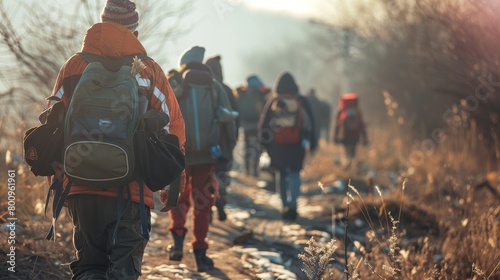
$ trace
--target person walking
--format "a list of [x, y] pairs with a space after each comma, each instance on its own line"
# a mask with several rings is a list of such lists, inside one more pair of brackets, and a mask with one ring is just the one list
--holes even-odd
[[237, 102], [240, 114], [239, 118], [240, 124], [243, 129], [244, 137], [244, 165], [246, 175], [255, 177], [259, 177], [259, 159], [262, 149], [258, 141], [258, 135], [257, 135], [259, 119], [270, 92], [257, 75], [252, 75], [247, 78], [247, 84], [236, 89]]
[[186, 184], [184, 190], [180, 195], [178, 205], [169, 212], [171, 223], [169, 228], [175, 243], [169, 246], [169, 260], [180, 261], [183, 257], [183, 244], [187, 230], [186, 225], [187, 216], [193, 201], [193, 237], [192, 244], [198, 272], [208, 271], [214, 268], [214, 262], [206, 253], [209, 246], [206, 240], [212, 213], [211, 209], [219, 195], [217, 178], [215, 172], [215, 164], [222, 156], [220, 141], [222, 125], [234, 121], [236, 116], [232, 110], [228, 99], [219, 83], [215, 81], [209, 68], [203, 63], [205, 48], [199, 46], [195, 46], [185, 51], [181, 56], [179, 62], [179, 69], [170, 70], [168, 76], [174, 87], [179, 104], [186, 123]]
[[300, 195], [301, 180], [300, 175], [300, 171], [303, 167], [306, 152], [314, 151], [317, 145], [312, 112], [306, 98], [299, 94], [299, 89], [293, 77], [290, 73], [284, 73], [278, 77], [275, 89], [275, 95], [269, 99], [262, 113], [258, 127], [260, 143], [267, 151], [271, 159], [271, 165], [276, 171], [276, 179], [282, 203], [282, 216], [284, 220], [293, 221], [297, 220], [297, 200]]
[[[121, 219], [117, 219], [119, 187], [112, 187], [101, 189], [72, 184], [67, 201], [67, 208], [74, 226], [73, 241], [76, 252], [76, 259], [70, 265], [72, 279], [138, 279], [141, 274], [141, 267], [144, 250], [148, 241], [141, 232], [140, 188], [136, 180], [128, 184], [130, 201], [121, 213]], [[101, 15], [101, 22], [93, 25], [88, 29], [83, 40], [82, 52], [95, 56], [118, 60], [131, 55], [148, 55], [138, 38], [139, 15], [134, 2], [127, 0], [107, 0]], [[176, 99], [160, 66], [152, 59], [142, 61], [145, 67], [136, 76], [139, 88], [150, 95], [148, 102], [150, 107], [169, 116], [168, 131], [178, 137], [181, 150], [184, 151], [185, 129], [183, 118]], [[60, 70], [48, 103], [49, 107], [61, 100], [67, 108], [81, 75], [88, 63], [81, 55], [75, 54], [67, 60]], [[153, 194], [148, 188], [144, 188], [144, 201], [147, 222], [150, 229], [150, 209], [154, 209]], [[165, 191], [160, 193], [162, 201], [166, 201], [168, 193]], [[181, 175], [181, 182], [186, 179]], [[116, 231], [116, 239], [112, 238]]]
[[[238, 117], [236, 120], [222, 125], [220, 143], [222, 155], [216, 162], [216, 174], [219, 184], [219, 197], [215, 204], [218, 214], [218, 218], [221, 222], [227, 219], [227, 215], [225, 210], [227, 191], [228, 186], [230, 185], [231, 179], [228, 174], [231, 169], [233, 161], [233, 149], [235, 148], [238, 137]], [[206, 60], [205, 64], [211, 71], [215, 80], [220, 83], [229, 101], [233, 111], [238, 112], [237, 103], [232, 91], [223, 81], [223, 77], [221, 61], [221, 55], [216, 55]]]
[[356, 155], [356, 149], [361, 139], [363, 145], [368, 145], [368, 139], [363, 118], [362, 113], [359, 107], [359, 96], [355, 93], [347, 93], [349, 94], [344, 94], [340, 97], [338, 110], [335, 115], [333, 134], [332, 138], [335, 144], [340, 144], [343, 146], [345, 155], [344, 158], [344, 167], [348, 168], [352, 166], [352, 162]]
[[316, 130], [315, 134], [318, 139], [324, 139], [328, 142], [330, 136], [330, 132], [331, 124], [330, 126], [331, 118], [331, 111], [330, 106], [327, 102], [322, 100], [318, 97], [314, 88], [311, 88], [307, 94], [306, 97], [312, 110], [314, 115], [315, 125]]

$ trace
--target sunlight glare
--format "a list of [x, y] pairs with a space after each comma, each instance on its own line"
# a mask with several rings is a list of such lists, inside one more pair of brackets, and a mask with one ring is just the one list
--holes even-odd
[[288, 14], [299, 17], [310, 17], [314, 15], [317, 15], [318, 11], [315, 6], [316, 1], [296, 0], [245, 0], [243, 3], [252, 9], [260, 10], [277, 13], [283, 13]]

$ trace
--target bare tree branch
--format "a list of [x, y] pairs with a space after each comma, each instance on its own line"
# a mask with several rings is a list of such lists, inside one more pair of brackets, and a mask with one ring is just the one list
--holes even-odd
[[[22, 109], [35, 104], [44, 104], [43, 99], [51, 94], [52, 88], [58, 72], [63, 62], [80, 49], [85, 31], [93, 24], [100, 21], [100, 15], [102, 11], [102, 1], [96, 0], [81, 0], [73, 2], [74, 6], [73, 10], [55, 4], [50, 1], [40, 2], [36, 1], [30, 2], [30, 6], [25, 3], [16, 4], [15, 11], [7, 11], [7, 6], [5, 2], [0, 0], [0, 59], [0, 111], [5, 113], [1, 115], [0, 123], [5, 124], [4, 120], [7, 116], [14, 117], [10, 122], [25, 119], [30, 119], [27, 114], [38, 114], [38, 112]], [[188, 29], [183, 29], [181, 23], [184, 16], [190, 11], [193, 1], [189, 0], [179, 4], [172, 0], [159, 2], [152, 0], [136, 1], [140, 16], [140, 40], [150, 42], [153, 47], [153, 52], [161, 53], [170, 39], [185, 33]], [[19, 11], [30, 13], [23, 24], [14, 26], [14, 19]], [[157, 8], [163, 6], [168, 8]]]

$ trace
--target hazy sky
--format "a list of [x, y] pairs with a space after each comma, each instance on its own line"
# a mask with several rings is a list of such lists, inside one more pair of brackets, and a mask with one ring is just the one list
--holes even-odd
[[[205, 46], [206, 50], [206, 58], [219, 53], [222, 57], [223, 69], [226, 83], [231, 86], [237, 86], [245, 82], [247, 76], [251, 74], [258, 74], [268, 86], [272, 85], [280, 72], [291, 71], [303, 86], [304, 91], [314, 83], [314, 74], [321, 70], [314, 68], [318, 61], [307, 61], [297, 43], [302, 41], [306, 41], [311, 25], [308, 20], [319, 15], [318, 3], [325, 0], [196, 0], [193, 10], [185, 17], [183, 22], [192, 27], [188, 32], [165, 47], [165, 53], [149, 53], [154, 59], [163, 56], [169, 62], [161, 67], [166, 71], [177, 66], [178, 57], [186, 49], [195, 45]], [[63, 9], [74, 10], [75, 0], [51, 0], [53, 4]], [[24, 3], [28, 5], [36, 0], [23, 0], [22, 2], [8, 1], [3, 3], [14, 6]], [[276, 52], [274, 58], [264, 62], [258, 57], [265, 53], [268, 57]], [[14, 15], [15, 22], [20, 24], [28, 15]], [[90, 3], [101, 3], [104, 8], [105, 0], [97, 0]], [[161, 7], [162, 0], [156, 2]], [[163, 3], [173, 3], [167, 0]]]
[[[254, 64], [251, 57], [264, 52], [281, 51], [288, 45], [300, 40], [304, 40], [307, 35], [308, 19], [312, 18], [315, 12], [313, 4], [316, 1], [296, 0], [213, 0], [198, 0], [195, 11], [189, 15], [189, 19], [199, 20], [200, 24], [194, 26], [193, 30], [175, 42], [173, 51], [169, 53], [169, 61], [177, 62], [179, 53], [193, 45], [200, 45], [206, 47], [206, 57], [221, 53], [226, 83], [234, 86], [241, 84], [249, 74], [258, 73], [262, 66]], [[263, 75], [262, 79], [268, 84], [272, 83], [275, 77], [271, 75]], [[288, 64], [280, 61], [268, 61], [273, 64]], [[277, 76], [280, 73], [273, 73]]]

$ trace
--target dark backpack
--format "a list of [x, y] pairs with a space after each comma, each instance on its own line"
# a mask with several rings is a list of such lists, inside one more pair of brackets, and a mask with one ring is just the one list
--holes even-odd
[[62, 162], [62, 157], [61, 148], [64, 143], [63, 123], [65, 112], [65, 107], [63, 101], [59, 101], [44, 111], [40, 116], [42, 125], [28, 129], [25, 133], [23, 138], [24, 154], [24, 160], [30, 167], [30, 169], [35, 176], [49, 176], [54, 175]]
[[303, 119], [303, 113], [302, 101], [298, 97], [291, 94], [282, 94], [272, 101], [271, 107], [272, 113], [272, 120], [271, 127], [274, 132], [274, 142], [278, 144], [297, 144], [301, 142], [301, 130]]
[[208, 154], [212, 148], [218, 146], [220, 138], [221, 123], [217, 120], [218, 98], [214, 89], [215, 85], [210, 72], [194, 69], [190, 69], [183, 73], [183, 94], [178, 99], [185, 123], [186, 139], [185, 147], [187, 164], [189, 164], [190, 157], [197, 154]]
[[145, 114], [140, 117], [138, 126], [135, 135], [134, 145], [136, 158], [136, 166], [137, 172], [143, 179], [145, 183], [153, 192], [165, 189], [165, 186], [170, 185], [170, 190], [174, 198], [176, 192], [178, 193], [178, 189], [174, 191], [171, 183], [178, 179], [185, 166], [185, 160], [184, 155], [180, 149], [180, 144], [176, 135], [167, 133], [164, 128], [169, 122], [169, 116], [154, 109], [150, 109]]

